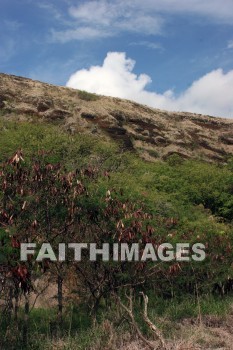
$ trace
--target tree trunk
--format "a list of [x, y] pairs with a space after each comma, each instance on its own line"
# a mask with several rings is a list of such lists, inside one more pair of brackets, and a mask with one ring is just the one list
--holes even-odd
[[16, 293], [15, 300], [14, 315], [15, 321], [18, 321], [18, 317], [19, 303], [19, 299], [18, 290]]
[[63, 318], [62, 316], [63, 308], [63, 277], [62, 279], [61, 275], [58, 275], [57, 281], [58, 295], [58, 315], [59, 325], [62, 329]]
[[23, 343], [26, 348], [28, 341], [28, 334], [29, 318], [29, 295], [27, 294], [25, 294], [25, 299], [24, 316], [23, 333]]

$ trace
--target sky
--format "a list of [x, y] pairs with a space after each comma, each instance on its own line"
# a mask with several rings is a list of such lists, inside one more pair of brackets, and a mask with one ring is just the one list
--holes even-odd
[[233, 0], [85, 0], [0, 0], [0, 72], [22, 76], [58, 85], [66, 86], [105, 95], [130, 99], [152, 107], [174, 111], [185, 111], [223, 117], [233, 118]]

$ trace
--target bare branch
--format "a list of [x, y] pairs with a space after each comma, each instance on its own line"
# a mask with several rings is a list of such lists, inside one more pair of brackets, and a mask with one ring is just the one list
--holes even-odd
[[135, 320], [135, 319], [132, 308], [132, 290], [131, 288], [130, 296], [127, 296], [128, 300], [130, 301], [129, 303], [129, 307], [124, 304], [121, 300], [119, 296], [116, 295], [117, 300], [120, 306], [125, 310], [128, 315], [130, 319], [131, 323], [135, 329], [139, 337], [150, 349], [155, 350], [156, 350], [155, 346], [148, 340], [144, 337]]
[[165, 341], [163, 337], [161, 332], [160, 331], [155, 325], [149, 318], [148, 315], [148, 300], [149, 300], [147, 295], [146, 295], [142, 292], [139, 293], [142, 295], [144, 301], [144, 305], [143, 318], [144, 320], [151, 330], [156, 336], [159, 340], [161, 344], [162, 348], [162, 349], [166, 349], [166, 346]]

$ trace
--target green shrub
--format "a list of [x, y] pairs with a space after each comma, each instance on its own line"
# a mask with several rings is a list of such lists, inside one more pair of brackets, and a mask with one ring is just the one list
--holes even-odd
[[79, 89], [78, 94], [79, 98], [86, 101], [96, 101], [100, 99], [100, 96], [97, 95], [86, 91], [80, 90]]

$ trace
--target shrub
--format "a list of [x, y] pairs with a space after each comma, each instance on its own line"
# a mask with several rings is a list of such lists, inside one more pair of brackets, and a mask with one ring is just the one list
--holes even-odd
[[100, 99], [100, 96], [97, 95], [86, 91], [80, 90], [79, 89], [78, 95], [80, 99], [87, 101], [96, 101]]

